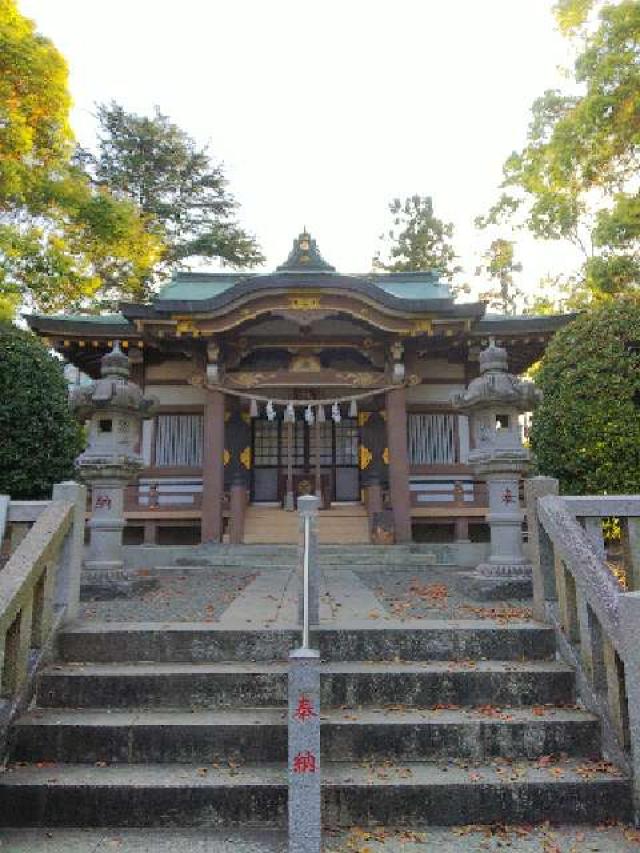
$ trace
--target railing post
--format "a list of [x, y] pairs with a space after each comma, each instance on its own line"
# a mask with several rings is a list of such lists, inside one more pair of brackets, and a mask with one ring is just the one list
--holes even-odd
[[624, 560], [627, 576], [627, 588], [631, 591], [640, 591], [640, 518], [630, 516], [626, 518], [621, 518], [622, 530], [622, 543]]
[[69, 502], [74, 504], [72, 525], [68, 533], [60, 553], [54, 600], [56, 607], [66, 607], [65, 620], [71, 620], [77, 616], [79, 606], [81, 573], [83, 558], [86, 503], [86, 487], [73, 481], [67, 481], [53, 485], [53, 500]]
[[557, 479], [548, 477], [536, 477], [525, 480], [525, 495], [530, 556], [533, 568], [532, 576], [533, 588], [533, 614], [536, 619], [542, 620], [546, 619], [546, 601], [554, 601], [557, 597], [555, 579], [555, 562], [553, 546], [539, 519], [537, 509], [537, 501], [546, 495], [559, 495], [559, 483]]
[[640, 592], [621, 594], [619, 601], [620, 634], [622, 639], [625, 680], [627, 699], [629, 732], [633, 777], [634, 803], [634, 815], [636, 826], [640, 821]]
[[2, 547], [8, 521], [8, 519], [10, 496], [6, 495], [0, 495], [0, 550]]
[[320, 760], [320, 687], [319, 652], [313, 649], [300, 648], [291, 652], [289, 658], [288, 693], [288, 758], [289, 792], [288, 802], [289, 814], [289, 853], [321, 853], [321, 783]]
[[602, 517], [585, 517], [583, 522], [585, 530], [595, 549], [600, 559], [604, 560], [606, 555], [602, 524]]
[[317, 625], [319, 621], [319, 574], [317, 540], [317, 514], [321, 499], [314, 495], [306, 495], [298, 498], [299, 524], [299, 549], [298, 572], [299, 579], [298, 586], [299, 593], [298, 598], [298, 611], [299, 625], [303, 624], [304, 597], [303, 578], [304, 544], [304, 536], [305, 518], [309, 518], [309, 625]]

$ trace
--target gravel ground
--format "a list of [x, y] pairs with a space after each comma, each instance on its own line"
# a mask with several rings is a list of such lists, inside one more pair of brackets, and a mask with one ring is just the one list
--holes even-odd
[[[461, 827], [446, 828], [430, 827], [425, 830], [397, 829], [353, 829], [347, 832], [326, 832], [323, 853], [431, 853], [482, 853], [508, 850], [517, 853], [586, 853], [591, 850], [606, 853], [637, 853], [640, 848], [640, 832], [628, 826], [617, 826], [592, 828], [543, 826], [535, 828], [522, 826], [497, 828]], [[5, 853], [32, 853], [39, 850], [48, 853], [105, 853], [112, 850], [121, 853], [173, 853], [177, 850], [187, 853], [287, 853], [287, 841], [284, 833], [270, 830], [152, 829], [36, 829], [0, 830], [0, 852]]]
[[179, 622], [208, 621], [215, 622], [231, 603], [255, 577], [256, 573], [245, 571], [222, 571], [200, 570], [156, 572], [142, 569], [137, 572], [130, 592], [114, 597], [111, 593], [87, 590], [80, 608], [80, 618], [101, 621], [175, 621]]
[[470, 597], [464, 590], [467, 571], [453, 567], [430, 567], [425, 569], [400, 571], [369, 570], [356, 572], [361, 582], [370, 588], [384, 607], [398, 619], [447, 619], [478, 618], [531, 619], [531, 600], [511, 600], [496, 602], [479, 601]]

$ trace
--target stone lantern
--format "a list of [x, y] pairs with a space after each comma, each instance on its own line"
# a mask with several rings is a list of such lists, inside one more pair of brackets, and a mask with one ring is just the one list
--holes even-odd
[[122, 536], [124, 525], [124, 487], [136, 478], [144, 464], [139, 449], [142, 420], [154, 415], [157, 403], [154, 398], [146, 398], [139, 386], [129, 380], [130, 369], [129, 360], [116, 341], [112, 351], [103, 356], [101, 363], [101, 378], [87, 386], [79, 386], [72, 391], [71, 409], [81, 422], [89, 421], [87, 449], [78, 457], [76, 465], [81, 479], [90, 485], [92, 499], [91, 538], [86, 568], [105, 580], [120, 578], [123, 569]]
[[471, 381], [466, 391], [453, 395], [452, 402], [457, 410], [470, 416], [473, 447], [468, 458], [475, 475], [486, 480], [489, 494], [490, 555], [488, 561], [476, 567], [476, 575], [486, 582], [479, 584], [479, 592], [513, 595], [527, 593], [530, 585], [531, 567], [523, 553], [522, 540], [522, 525], [524, 513], [520, 505], [519, 492], [520, 479], [528, 472], [531, 461], [530, 451], [522, 445], [519, 415], [536, 407], [541, 400], [541, 393], [531, 382], [523, 381], [508, 372], [507, 352], [491, 339], [489, 346], [480, 353], [480, 376]]

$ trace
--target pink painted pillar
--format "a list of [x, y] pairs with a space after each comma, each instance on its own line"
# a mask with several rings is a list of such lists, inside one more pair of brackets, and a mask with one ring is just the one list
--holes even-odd
[[201, 542], [220, 542], [222, 538], [222, 505], [224, 485], [224, 469], [223, 465], [224, 443], [224, 423], [225, 403], [223, 394], [216, 390], [206, 390], [207, 398], [204, 415], [203, 466], [203, 480], [201, 538]]
[[411, 523], [411, 512], [409, 482], [409, 466], [407, 442], [406, 392], [404, 386], [387, 392], [386, 399], [388, 448], [389, 452], [389, 484], [395, 532], [395, 539], [397, 543], [410, 542], [412, 538]]

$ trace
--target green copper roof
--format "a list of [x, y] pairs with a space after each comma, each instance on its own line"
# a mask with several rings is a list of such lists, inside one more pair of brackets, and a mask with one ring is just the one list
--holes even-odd
[[451, 298], [451, 293], [447, 282], [429, 281], [385, 281], [384, 275], [374, 280], [375, 284], [386, 292], [401, 299], [447, 299]]
[[315, 241], [305, 229], [294, 241], [292, 249], [286, 261], [281, 265], [277, 267], [277, 272], [294, 273], [312, 273], [325, 272], [330, 273], [335, 272], [335, 268], [327, 263], [320, 253]]
[[127, 324], [128, 320], [120, 313], [104, 314], [98, 315], [92, 314], [70, 313], [60, 313], [56, 314], [39, 314], [29, 315], [35, 318], [41, 318], [49, 320], [59, 320], [72, 322], [98, 324]]
[[240, 280], [249, 277], [245, 274], [207, 273], [184, 273], [177, 272], [169, 283], [162, 288], [154, 299], [158, 301], [171, 300], [202, 300], [214, 297], [231, 288]]

